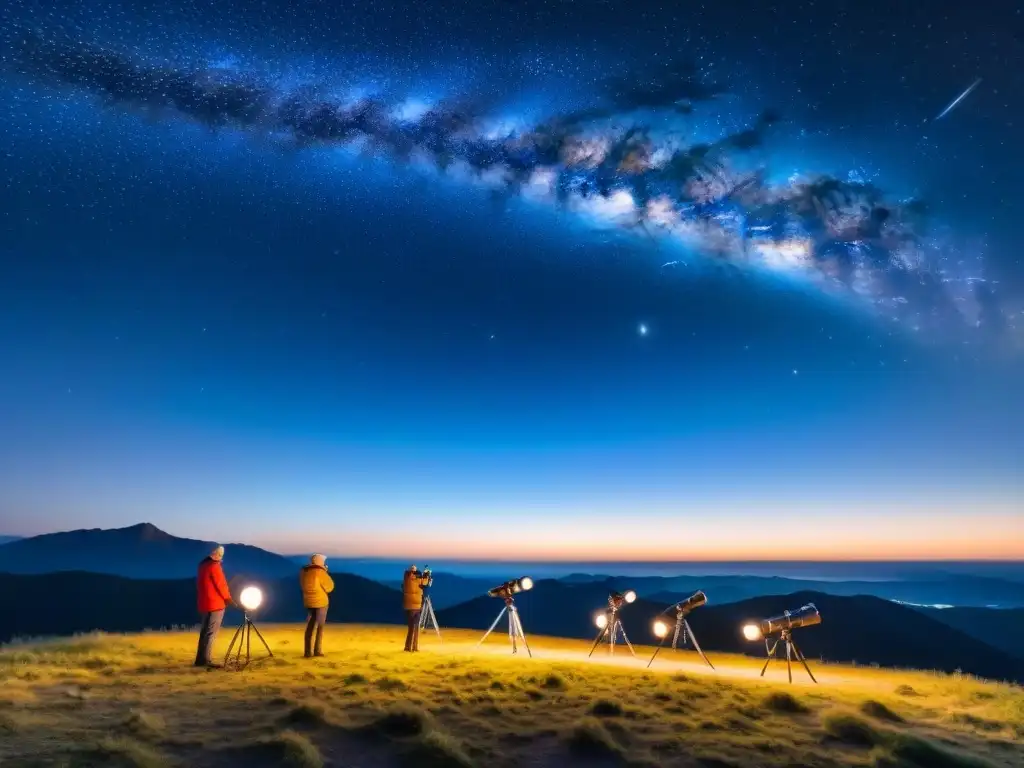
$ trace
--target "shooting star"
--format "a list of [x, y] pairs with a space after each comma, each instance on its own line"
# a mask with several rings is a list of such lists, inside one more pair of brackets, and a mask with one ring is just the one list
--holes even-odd
[[950, 112], [962, 101], [982, 82], [982, 78], [978, 78], [946, 107], [935, 119], [935, 122], [943, 118]]

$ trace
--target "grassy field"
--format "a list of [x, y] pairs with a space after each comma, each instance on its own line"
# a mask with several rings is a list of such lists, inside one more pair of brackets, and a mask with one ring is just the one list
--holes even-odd
[[[403, 629], [329, 625], [324, 659], [304, 660], [300, 626], [261, 627], [276, 655], [239, 672], [192, 668], [196, 640], [193, 633], [149, 633], [127, 636], [101, 635], [9, 645], [0, 651], [0, 766], [299, 766], [611, 766], [904, 766], [911, 768], [1024, 765], [1024, 689], [957, 676], [811, 664], [820, 684], [811, 683], [801, 668], [788, 685], [784, 663], [773, 664], [762, 680], [758, 660], [711, 654], [717, 672], [696, 664], [693, 653], [662, 652], [648, 671], [649, 649], [638, 648], [636, 661], [620, 648], [612, 659], [604, 648], [587, 661], [588, 643], [531, 637], [532, 658], [510, 655], [507, 636], [494, 636], [476, 650], [477, 632], [446, 631], [443, 644], [425, 635], [418, 656], [401, 652]], [[223, 654], [234, 628], [223, 630], [216, 649]]]

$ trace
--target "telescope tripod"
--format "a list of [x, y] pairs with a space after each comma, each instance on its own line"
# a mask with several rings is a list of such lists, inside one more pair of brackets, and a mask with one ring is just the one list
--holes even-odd
[[[265, 648], [271, 659], [274, 655], [266, 641], [246, 612], [243, 616], [243, 622], [234, 634], [227, 650], [224, 664], [225, 668], [232, 667], [241, 670], [248, 666], [251, 661], [251, 639], [253, 631]], [[237, 641], [237, 651], [234, 659], [232, 659], [232, 651], [235, 647]], [[245, 651], [244, 662], [242, 658], [243, 645]]]
[[607, 623], [600, 631], [595, 639], [594, 643], [588, 657], [592, 656], [593, 652], [606, 634], [609, 636], [609, 651], [610, 655], [614, 653], [617, 632], [621, 634], [623, 640], [633, 656], [636, 656], [635, 652], [617, 615], [617, 610], [613, 608], [606, 611]]
[[503, 615], [508, 614], [509, 625], [508, 632], [513, 654], [517, 654], [517, 638], [522, 640], [523, 644], [527, 651], [528, 655], [532, 658], [532, 653], [529, 648], [519, 615], [516, 606], [511, 598], [507, 598], [504, 606], [490, 627], [478, 643], [477, 648], [484, 642], [500, 621]]
[[424, 595], [422, 609], [419, 620], [419, 630], [424, 630], [428, 624], [432, 625], [438, 637], [439, 642], [443, 642], [439, 627], [429, 594]]
[[[692, 639], [693, 644], [695, 649], [707, 665], [713, 669], [715, 669], [700, 647], [696, 637], [687, 621], [685, 612], [681, 611], [677, 611], [675, 626], [671, 646], [673, 650], [679, 650], [678, 645], [681, 634], [683, 646], [687, 645], [688, 639]], [[662, 648], [667, 638], [667, 634], [661, 640], [650, 660], [647, 666], [649, 668]]]
[[789, 682], [792, 683], [792, 659], [794, 655], [802, 664], [813, 682], [817, 684], [817, 681], [814, 677], [802, 653], [797, 646], [792, 638], [792, 634], [791, 630], [783, 630], [781, 634], [769, 648], [767, 637], [765, 641], [768, 656], [760, 674], [763, 677], [770, 661], [774, 658], [780, 641], [785, 641], [786, 645], [786, 659]]

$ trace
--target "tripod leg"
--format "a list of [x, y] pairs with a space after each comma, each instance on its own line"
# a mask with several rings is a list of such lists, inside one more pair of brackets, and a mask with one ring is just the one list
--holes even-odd
[[254, 624], [251, 624], [251, 630], [256, 632], [257, 636], [264, 646], [268, 653], [270, 657], [273, 657], [273, 653], [265, 639]]
[[792, 683], [792, 669], [791, 665], [792, 657], [792, 644], [791, 640], [787, 639], [786, 644], [787, 668], [789, 682]]
[[778, 643], [778, 640], [776, 640], [775, 644], [768, 650], [766, 662], [762, 668], [760, 675], [762, 678], [764, 675], [766, 670], [776, 651]]
[[431, 601], [430, 606], [430, 620], [432, 623], [436, 634], [439, 640], [439, 642], [443, 642], [437, 619]]
[[514, 609], [510, 609], [508, 616], [508, 631], [510, 642], [512, 646], [512, 651], [513, 655], [517, 654], [517, 649], [518, 631], [516, 627], [516, 612]]
[[244, 617], [241, 629], [241, 633], [236, 651], [235, 664], [240, 667], [243, 667], [242, 660], [242, 651], [247, 635], [247, 619]]
[[667, 634], [666, 637], [663, 637], [658, 645], [655, 650], [647, 666], [649, 668], [660, 651], [664, 644], [667, 638]]
[[502, 618], [507, 610], [507, 606], [505, 606], [498, 615], [490, 627], [478, 643], [477, 647], [479, 647], [487, 638], [495, 628]]
[[251, 622], [247, 622], [246, 643], [246, 665], [247, 667], [251, 660], [251, 644], [252, 628], [253, 626]]
[[810, 669], [803, 654], [794, 642], [793, 645], [793, 649], [798, 659], [803, 665], [808, 674], [814, 683], [817, 684], [817, 681]]
[[225, 665], [229, 663], [231, 656], [232, 651], [242, 629], [242, 626], [240, 626], [233, 635], [226, 653], [225, 658]]
[[620, 621], [617, 625], [620, 632], [625, 643], [629, 649], [633, 657], [635, 658], [636, 654], [625, 632], [624, 628]]
[[532, 658], [532, 654], [527, 641], [518, 612], [517, 611], [513, 614], [515, 617], [515, 622], [519, 637], [520, 637], [527, 651], [530, 658]]
[[605, 627], [600, 630], [594, 642], [590, 652], [588, 655], [588, 659], [592, 655], [594, 651], [609, 629], [607, 624]]
[[672, 641], [672, 647], [674, 650], [678, 650], [678, 641], [683, 621], [681, 618], [678, 618], [675, 626]]
[[689, 638], [691, 639], [696, 650], [701, 657], [710, 668], [715, 669], [706, 655], [705, 655], [700, 646], [697, 639], [687, 621], [684, 618], [684, 622]]

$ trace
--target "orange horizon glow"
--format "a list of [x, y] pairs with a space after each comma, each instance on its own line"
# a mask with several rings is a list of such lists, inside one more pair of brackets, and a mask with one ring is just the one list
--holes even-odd
[[868, 520], [862, 518], [821, 521], [816, 525], [801, 520], [736, 526], [708, 521], [662, 520], [660, 525], [601, 522], [577, 525], [558, 520], [532, 523], [527, 531], [512, 525], [490, 529], [485, 525], [469, 523], [457, 526], [430, 526], [416, 535], [383, 538], [368, 531], [340, 536], [308, 538], [297, 531], [266, 542], [277, 551], [321, 551], [348, 558], [402, 558], [469, 561], [593, 562], [751, 562], [1024, 561], [1024, 526], [1001, 515], [979, 515], [969, 520], [937, 514], [925, 520], [887, 518]]

